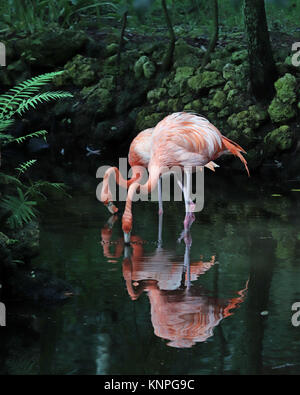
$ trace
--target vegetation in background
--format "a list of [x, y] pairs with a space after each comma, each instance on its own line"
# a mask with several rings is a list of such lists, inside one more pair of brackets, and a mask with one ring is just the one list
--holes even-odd
[[[105, 26], [119, 26], [126, 8], [128, 12], [128, 27], [146, 33], [156, 31], [161, 28], [161, 2], [157, 0], [116, 0], [112, 1], [96, 0], [47, 0], [43, 1], [25, 0], [21, 2], [17, 0], [9, 0], [1, 2], [0, 9], [1, 20], [0, 25], [0, 33], [7, 32], [21, 32], [30, 33], [43, 30], [45, 26], [58, 25], [65, 28], [84, 26], [84, 22], [94, 20], [99, 29]], [[184, 1], [166, 0], [166, 4], [175, 27], [176, 35], [187, 32], [194, 34], [205, 34], [214, 29], [213, 24], [207, 17], [210, 13], [211, 2], [204, 0], [188, 0]], [[298, 24], [300, 12], [300, 0], [266, 0], [267, 19], [271, 26], [280, 24], [283, 31]], [[243, 24], [243, 0], [222, 0], [219, 4], [220, 27], [222, 31], [228, 29], [229, 31], [234, 27], [241, 28]]]
[[[14, 143], [18, 145], [31, 138], [46, 138], [47, 131], [43, 130], [35, 132], [19, 137], [15, 137], [11, 134], [17, 116], [21, 116], [27, 111], [31, 109], [36, 109], [37, 105], [59, 99], [72, 97], [71, 93], [59, 91], [50, 91], [40, 92], [41, 88], [51, 81], [55, 77], [63, 72], [53, 72], [34, 77], [21, 83], [0, 96], [0, 148]], [[29, 185], [22, 181], [22, 177], [27, 170], [35, 164], [36, 160], [32, 159], [18, 165], [16, 169], [16, 174], [12, 175], [0, 171], [1, 184], [8, 184], [13, 187], [9, 189], [9, 194], [0, 201], [0, 206], [4, 211], [4, 216], [1, 221], [6, 220], [11, 228], [17, 228], [28, 222], [34, 218], [36, 214], [35, 208], [38, 198], [47, 198], [43, 192], [47, 189], [52, 188], [63, 191], [64, 189], [63, 184], [55, 183], [44, 181], [30, 182]]]

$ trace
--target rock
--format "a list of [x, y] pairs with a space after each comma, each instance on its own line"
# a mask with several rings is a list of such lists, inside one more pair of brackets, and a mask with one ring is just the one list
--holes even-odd
[[225, 63], [223, 59], [213, 59], [205, 66], [205, 70], [216, 71], [222, 73], [224, 65], [224, 63]]
[[147, 110], [144, 109], [137, 114], [136, 125], [137, 130], [146, 130], [144, 129], [155, 127], [158, 122], [162, 120], [165, 116], [167, 114], [163, 113], [153, 113], [149, 115], [145, 115], [145, 114]]
[[264, 141], [267, 147], [267, 151], [272, 152], [279, 151], [283, 151], [287, 150], [291, 148], [294, 140], [294, 135], [292, 131], [288, 125], [283, 125], [278, 128], [270, 132], [265, 136]]
[[182, 111], [182, 104], [181, 100], [177, 98], [178, 99], [169, 99], [167, 105], [167, 110], [170, 112], [177, 112]]
[[229, 80], [234, 80], [235, 76], [236, 65], [235, 67], [232, 63], [228, 63], [224, 66], [222, 74], [224, 79], [228, 81]]
[[212, 100], [211, 101], [211, 105], [216, 108], [218, 109], [222, 109], [226, 104], [226, 94], [222, 91], [217, 91], [214, 95]]
[[138, 79], [142, 77], [144, 73], [143, 69], [143, 65], [150, 60], [149, 59], [147, 56], [143, 55], [137, 60], [134, 66], [134, 69], [135, 77]]
[[296, 78], [292, 75], [288, 73], [287, 73], [281, 78], [280, 78], [275, 82], [276, 96], [282, 103], [287, 103], [291, 104], [295, 102], [296, 100], [296, 90], [297, 82]]
[[65, 72], [55, 78], [53, 83], [57, 86], [62, 86], [71, 83], [79, 87], [83, 87], [88, 86], [95, 82], [96, 76], [96, 70], [97, 68], [95, 60], [91, 58], [86, 58], [81, 55], [77, 55], [64, 66]]
[[175, 78], [174, 79], [175, 83], [180, 83], [187, 80], [194, 75], [195, 71], [195, 67], [185, 66], [183, 67], [178, 67], [176, 70]]
[[281, 123], [293, 118], [296, 114], [296, 110], [294, 104], [297, 98], [296, 93], [297, 80], [292, 74], [286, 73], [283, 77], [279, 78], [275, 83], [276, 95], [269, 106], [268, 110], [270, 117], [273, 122]]
[[272, 121], [273, 122], [278, 123], [285, 122], [295, 117], [296, 113], [296, 111], [293, 105], [289, 103], [282, 103], [276, 96], [272, 101], [268, 109], [269, 114]]
[[143, 64], [143, 71], [145, 78], [150, 79], [155, 75], [156, 69], [155, 64], [151, 61], [149, 60]]
[[173, 98], [180, 95], [180, 86], [176, 84], [175, 84], [171, 86], [168, 91], [168, 95], [172, 98]]
[[167, 91], [165, 88], [157, 88], [152, 90], [147, 93], [147, 100], [152, 104], [159, 101], [162, 97], [166, 95]]
[[248, 57], [248, 51], [246, 50], [241, 50], [232, 53], [231, 59], [233, 63], [240, 64], [246, 61], [247, 61]]
[[204, 53], [205, 52], [200, 49], [192, 46], [188, 44], [181, 37], [180, 39], [176, 41], [174, 51], [174, 67], [176, 68], [185, 66], [194, 67], [196, 68], [199, 67]]
[[240, 111], [242, 112], [232, 114], [228, 119], [228, 123], [232, 129], [240, 130], [244, 130], [247, 128], [255, 129], [262, 125], [268, 118], [268, 113], [258, 105], [250, 106], [248, 110]]
[[145, 78], [149, 79], [153, 77], [156, 71], [156, 69], [155, 65], [148, 57], [144, 55], [139, 58], [136, 62], [134, 66], [134, 70], [135, 76], [136, 78], [140, 78], [145, 75]]
[[113, 101], [113, 96], [110, 90], [106, 88], [101, 88], [101, 80], [100, 83], [88, 88], [84, 88], [81, 92], [81, 94], [86, 100], [86, 105], [91, 113], [95, 113], [101, 117], [105, 116], [108, 112], [110, 108]]
[[207, 89], [218, 86], [224, 83], [224, 81], [220, 73], [213, 71], [203, 71], [203, 72], [192, 77], [188, 79], [188, 86], [189, 88], [197, 93], [204, 89]]
[[235, 85], [234, 81], [228, 80], [225, 85], [223, 90], [225, 91], [223, 92], [229, 92], [230, 90], [235, 89]]
[[185, 105], [184, 108], [185, 111], [191, 111], [197, 113], [201, 113], [202, 109], [203, 106], [201, 101], [198, 99], [197, 99]]

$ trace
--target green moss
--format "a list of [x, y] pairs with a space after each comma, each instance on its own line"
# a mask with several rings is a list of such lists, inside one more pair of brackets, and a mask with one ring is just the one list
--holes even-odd
[[253, 105], [255, 106], [250, 106], [248, 110], [240, 111], [242, 112], [232, 114], [228, 119], [228, 123], [231, 128], [238, 130], [244, 130], [247, 128], [256, 129], [261, 125], [268, 119], [268, 115], [266, 111], [257, 105]]
[[248, 59], [248, 54], [247, 50], [241, 50], [239, 51], [233, 52], [231, 58], [232, 62], [237, 63], [235, 64], [240, 64], [244, 62]]
[[286, 73], [283, 77], [278, 79], [275, 83], [276, 95], [279, 100], [283, 103], [287, 103], [291, 104], [295, 102], [296, 100], [296, 90], [297, 82], [296, 78], [292, 75], [288, 73]]
[[166, 96], [167, 90], [164, 88], [157, 88], [152, 90], [147, 93], [147, 100], [152, 104], [159, 101], [165, 94]]
[[86, 58], [81, 55], [77, 55], [64, 66], [65, 72], [55, 78], [54, 82], [56, 86], [61, 86], [65, 85], [72, 82], [75, 86], [82, 87], [90, 85], [95, 81], [96, 77], [96, 65], [95, 60], [90, 58]]
[[225, 106], [226, 102], [226, 94], [222, 91], [217, 91], [214, 95], [212, 100], [211, 101], [211, 105], [216, 108], [218, 109], [222, 109]]
[[282, 151], [290, 149], [292, 146], [294, 138], [294, 135], [289, 126], [285, 125], [283, 125], [278, 128], [270, 132], [265, 136], [264, 141], [264, 142], [267, 146], [267, 150], [273, 152], [278, 151]]
[[153, 77], [155, 75], [156, 69], [155, 64], [150, 60], [143, 64], [143, 71], [145, 78], [149, 79]]
[[279, 99], [276, 96], [272, 101], [268, 109], [269, 114], [272, 121], [278, 123], [284, 122], [289, 120], [293, 118], [296, 114], [296, 111], [293, 105], [289, 103], [284, 103]]
[[213, 71], [205, 71], [188, 79], [188, 86], [189, 88], [197, 93], [204, 89], [212, 88], [213, 87], [218, 86], [224, 83], [224, 81], [220, 73]]
[[155, 113], [147, 114], [150, 109], [151, 112], [151, 108], [147, 108], [142, 110], [137, 114], [136, 125], [136, 129], [139, 130], [145, 130], [145, 129], [154, 127], [159, 121], [163, 119], [166, 114], [164, 113]]

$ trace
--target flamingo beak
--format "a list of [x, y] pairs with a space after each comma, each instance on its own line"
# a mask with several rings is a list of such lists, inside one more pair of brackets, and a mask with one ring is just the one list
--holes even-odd
[[131, 233], [129, 231], [128, 233], [124, 232], [124, 240], [125, 244], [129, 244], [130, 242]]

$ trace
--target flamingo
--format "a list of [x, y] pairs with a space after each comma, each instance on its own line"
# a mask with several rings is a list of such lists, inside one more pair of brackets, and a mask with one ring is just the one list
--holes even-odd
[[[128, 160], [133, 172], [132, 176], [130, 180], [125, 180], [122, 176], [117, 167], [111, 167], [105, 172], [101, 194], [101, 200], [111, 213], [114, 214], [118, 212], [118, 209], [112, 201], [112, 194], [109, 188], [109, 177], [115, 173], [116, 183], [124, 188], [128, 189], [131, 184], [138, 181], [142, 178], [143, 169], [147, 168], [149, 164], [152, 145], [152, 134], [155, 128], [149, 128], [142, 131], [133, 139], [129, 149]], [[159, 215], [162, 215], [163, 211], [162, 203], [161, 178], [159, 178], [158, 183], [159, 211]], [[215, 163], [211, 162], [204, 165], [214, 172], [214, 167], [219, 167]]]
[[[124, 242], [129, 244], [132, 227], [132, 201], [135, 193], [139, 191], [146, 194], [150, 193], [156, 186], [162, 174], [166, 168], [180, 167], [186, 175], [187, 185], [183, 187], [180, 182], [178, 183], [183, 191], [185, 202], [186, 214], [184, 222], [184, 228], [187, 233], [194, 219], [194, 215], [193, 211], [194, 207], [191, 197], [191, 181], [192, 173], [196, 168], [205, 166], [213, 170], [217, 166], [213, 161], [225, 153], [229, 153], [236, 156], [241, 160], [250, 176], [246, 161], [241, 153], [245, 153], [244, 149], [234, 142], [221, 134], [219, 130], [205, 118], [194, 113], [178, 112], [167, 116], [161, 121], [151, 130], [146, 138], [147, 143], [144, 152], [147, 152], [147, 161], [143, 161], [145, 166], [147, 164], [149, 175], [148, 181], [144, 184], [139, 184], [137, 175], [127, 182], [129, 186], [124, 213], [122, 219], [122, 229], [124, 233]], [[161, 189], [158, 185], [159, 198], [161, 201]]]

